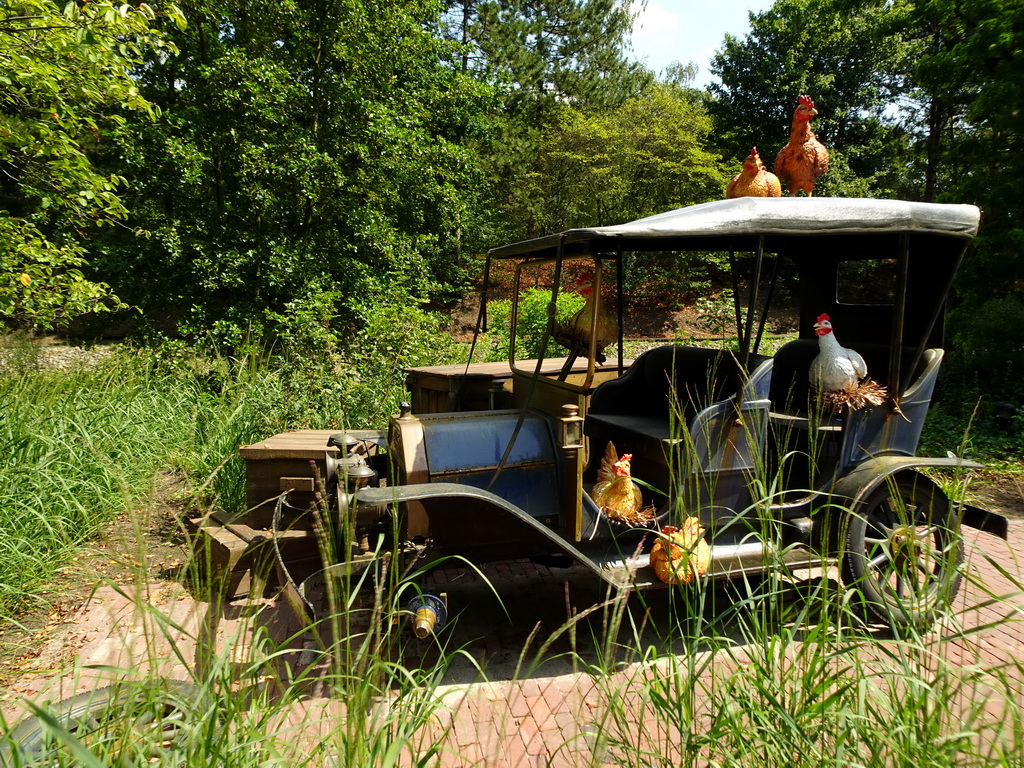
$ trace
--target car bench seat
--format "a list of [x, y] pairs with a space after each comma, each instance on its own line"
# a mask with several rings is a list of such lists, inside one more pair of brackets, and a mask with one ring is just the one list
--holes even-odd
[[[903, 378], [910, 371], [909, 385], [900, 403], [900, 414], [891, 414], [887, 405], [868, 406], [846, 413], [820, 429], [830, 430], [836, 443], [832, 451], [840, 471], [873, 455], [886, 454], [915, 455], [943, 356], [943, 350], [938, 348], [926, 349], [919, 360], [914, 360], [916, 350], [907, 346], [901, 350], [901, 368]], [[770, 422], [773, 426], [775, 453], [779, 456], [791, 454], [793, 450], [807, 452], [811, 447], [793, 440], [808, 427], [799, 428], [801, 422], [806, 423], [809, 409], [813, 407], [808, 368], [820, 350], [816, 339], [799, 339], [786, 343], [775, 355], [769, 393], [771, 403]], [[894, 390], [889, 374], [889, 349], [888, 345], [852, 343], [852, 347], [864, 357], [870, 379]]]
[[656, 485], [667, 482], [673, 449], [682, 439], [683, 432], [688, 432], [695, 417], [711, 405], [729, 400], [739, 392], [747, 379], [746, 372], [734, 355], [727, 351], [669, 345], [650, 350], [641, 355], [622, 377], [602, 384], [593, 394], [585, 424], [585, 432], [591, 439], [591, 459], [589, 472], [595, 472], [609, 440], [619, 453], [632, 453], [634, 469], [638, 476]]

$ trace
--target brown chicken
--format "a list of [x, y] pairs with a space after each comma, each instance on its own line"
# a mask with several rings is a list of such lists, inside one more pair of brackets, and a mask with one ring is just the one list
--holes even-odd
[[[582, 343], [581, 353], [585, 355], [590, 341], [594, 302], [599, 299], [593, 288], [591, 273], [585, 272], [580, 275], [576, 289], [585, 299], [584, 307], [573, 316], [570, 327]], [[618, 335], [618, 326], [616, 321], [602, 306], [598, 310], [597, 325], [596, 360], [600, 363], [605, 362], [606, 358], [602, 353], [607, 346], [617, 341]]]
[[710, 547], [703, 538], [704, 530], [698, 518], [688, 517], [682, 521], [680, 527], [665, 526], [652, 548], [650, 555], [650, 565], [659, 579], [668, 584], [687, 584], [695, 578], [707, 573], [710, 563]]
[[810, 120], [818, 113], [810, 96], [800, 95], [798, 105], [793, 116], [789, 143], [781, 149], [775, 160], [774, 171], [782, 180], [791, 196], [796, 195], [797, 191], [803, 190], [807, 196], [811, 196], [817, 179], [828, 171], [829, 155], [827, 150], [816, 138], [810, 127]]
[[600, 510], [611, 520], [632, 524], [638, 524], [648, 522], [653, 519], [652, 510], [644, 510], [641, 490], [633, 480], [631, 474], [631, 464], [632, 454], [624, 454], [619, 458], [613, 442], [609, 442], [598, 470], [597, 480], [591, 492], [591, 497]]
[[744, 170], [733, 178], [729, 183], [726, 194], [727, 199], [747, 196], [756, 197], [781, 197], [781, 185], [777, 176], [767, 170], [760, 158], [755, 146], [744, 162]]

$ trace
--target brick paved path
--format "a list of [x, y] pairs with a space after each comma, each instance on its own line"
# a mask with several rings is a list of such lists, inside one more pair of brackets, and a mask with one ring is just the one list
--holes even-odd
[[[438, 590], [447, 589], [454, 608], [477, 605], [460, 619], [468, 657], [487, 667], [490, 683], [473, 683], [472, 664], [456, 665], [437, 694], [441, 705], [432, 727], [419, 734], [421, 745], [440, 744], [442, 766], [562, 766], [601, 765], [614, 757], [594, 748], [596, 730], [634, 738], [670, 764], [681, 735], [658, 716], [645, 694], [645, 679], [676, 674], [669, 656], [658, 665], [623, 665], [612, 674], [595, 677], [574, 669], [568, 650], [574, 649], [585, 662], [597, 659], [598, 650], [583, 628], [599, 626], [608, 612], [594, 614], [573, 639], [564, 634], [543, 651], [547, 661], [538, 668], [516, 667], [523, 644], [533, 628], [526, 617], [542, 613], [551, 619], [538, 634], [534, 649], [573, 607], [579, 610], [601, 598], [600, 589], [575, 569], [556, 571], [522, 562], [489, 565], [486, 575], [498, 584], [514, 624], [498, 608], [481, 579], [469, 569], [447, 569], [430, 577]], [[93, 667], [117, 668], [141, 675], [149, 671], [174, 679], [189, 679], [203, 664], [202, 650], [185, 657], [188, 669], [170, 647], [208, 649], [245, 663], [255, 652], [250, 641], [257, 625], [273, 639], [287, 638], [295, 629], [293, 614], [273, 599], [231, 604], [214, 611], [209, 604], [197, 603], [177, 584], [148, 586], [148, 602], [156, 611], [142, 612], [130, 595], [108, 585], [99, 588], [90, 602], [61, 630], [42, 638], [38, 654], [26, 663], [36, 668], [19, 678], [2, 701], [4, 717], [16, 719], [27, 698], [57, 700], [110, 681], [111, 673]], [[944, 657], [961, 666], [1002, 664], [1020, 657], [1024, 648], [1024, 603], [1017, 591], [1024, 580], [1024, 520], [1012, 520], [1009, 543], [968, 530], [968, 578], [956, 602], [964, 628], [980, 631], [960, 633], [942, 643]], [[680, 683], [711, 689], [714, 677], [750, 660], [743, 648], [731, 650], [731, 658], [705, 667], [699, 678]], [[986, 713], [997, 722], [1007, 703], [994, 696], [986, 704]], [[329, 708], [338, 704], [313, 697], [308, 705]], [[643, 637], [657, 637], [658, 627], [654, 622]], [[1011, 600], [994, 603], [988, 598], [1014, 594]], [[621, 705], [610, 710], [604, 703], [614, 698]]]

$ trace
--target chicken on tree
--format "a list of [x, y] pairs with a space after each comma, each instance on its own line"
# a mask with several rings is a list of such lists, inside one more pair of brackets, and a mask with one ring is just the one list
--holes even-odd
[[653, 507], [644, 507], [641, 489], [634, 481], [631, 474], [632, 453], [619, 456], [613, 443], [609, 442], [607, 446], [598, 471], [597, 480], [591, 492], [591, 498], [606, 517], [612, 520], [633, 525], [645, 524], [653, 520]]
[[[594, 303], [599, 301], [599, 295], [594, 291], [593, 276], [588, 271], [580, 274], [577, 283], [571, 287], [585, 298], [584, 306], [576, 312], [568, 324], [556, 329], [556, 340], [577, 355], [588, 355], [592, 333]], [[603, 363], [607, 360], [602, 351], [618, 339], [618, 323], [603, 307], [599, 305], [596, 326], [596, 362]]]
[[781, 197], [781, 185], [777, 176], [767, 170], [760, 158], [756, 147], [754, 147], [744, 162], [744, 169], [732, 179], [727, 187], [726, 198], [729, 199], [748, 196], [753, 197]]
[[703, 537], [704, 529], [697, 517], [689, 517], [684, 519], [679, 527], [665, 525], [653, 546], [650, 556], [650, 565], [659, 579], [667, 584], [686, 584], [707, 573], [710, 562], [710, 547]]
[[807, 196], [811, 196], [817, 179], [828, 171], [829, 163], [829, 155], [827, 150], [816, 138], [810, 127], [810, 122], [818, 113], [811, 98], [805, 95], [800, 95], [798, 105], [793, 116], [789, 141], [780, 151], [775, 160], [774, 171], [782, 180], [791, 196], [802, 190]]

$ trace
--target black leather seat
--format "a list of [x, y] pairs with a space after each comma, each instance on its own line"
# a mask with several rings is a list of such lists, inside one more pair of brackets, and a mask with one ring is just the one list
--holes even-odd
[[632, 416], [668, 422], [673, 408], [679, 408], [677, 415], [687, 420], [707, 405], [726, 399], [738, 392], [743, 374], [742, 368], [732, 354], [719, 350], [674, 346], [663, 346], [648, 351], [641, 355], [622, 377], [605, 383], [595, 391], [590, 405], [589, 414], [599, 417], [610, 415]]
[[590, 461], [593, 468], [598, 462], [608, 441], [613, 442], [620, 453], [634, 453], [634, 464], [661, 467], [667, 471], [672, 447], [689, 427], [692, 418], [709, 405], [726, 400], [739, 392], [746, 373], [733, 354], [727, 351], [679, 346], [663, 346], [643, 353], [622, 377], [602, 384], [593, 394], [585, 424], [585, 432], [590, 438], [595, 460]]

